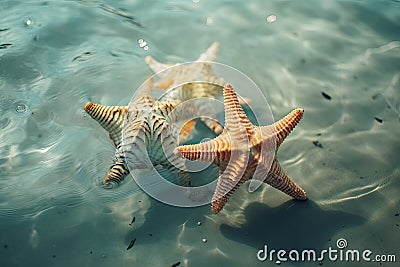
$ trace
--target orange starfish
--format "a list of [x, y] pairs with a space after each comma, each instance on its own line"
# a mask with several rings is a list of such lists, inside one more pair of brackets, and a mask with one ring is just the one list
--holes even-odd
[[296, 199], [303, 200], [307, 199], [305, 191], [289, 178], [282, 169], [276, 157], [276, 152], [283, 141], [298, 123], [302, 117], [303, 113], [303, 109], [296, 109], [280, 120], [271, 125], [265, 126], [255, 126], [250, 122], [239, 103], [238, 98], [232, 86], [228, 84], [223, 89], [225, 112], [225, 128], [219, 136], [209, 141], [197, 144], [191, 145], [178, 146], [174, 151], [175, 154], [188, 159], [214, 163], [219, 167], [220, 175], [218, 179], [217, 186], [213, 196], [211, 205], [213, 213], [218, 213], [224, 206], [230, 197], [239, 186], [252, 177], [257, 180], [265, 182], [283, 192]]

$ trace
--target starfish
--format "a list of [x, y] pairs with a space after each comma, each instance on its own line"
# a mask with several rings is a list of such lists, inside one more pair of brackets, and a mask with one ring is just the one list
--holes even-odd
[[[219, 43], [213, 42], [207, 50], [200, 55], [196, 61], [186, 64], [160, 63], [150, 56], [145, 57], [146, 62], [153, 71], [160, 79], [155, 85], [156, 88], [166, 90], [174, 88], [174, 90], [169, 91], [166, 96], [166, 100], [172, 99], [184, 101], [195, 98], [216, 98], [220, 93], [224, 82], [222, 78], [216, 77], [213, 71], [211, 62], [216, 58], [219, 50]], [[203, 104], [196, 107], [197, 114], [201, 114], [205, 117], [200, 118], [206, 125], [209, 128], [215, 133], [218, 134], [222, 132], [222, 126], [214, 120], [207, 118], [208, 113], [211, 116], [216, 113], [213, 106]]]
[[[223, 78], [215, 76], [212, 66], [219, 66], [211, 62], [216, 59], [220, 46], [218, 42], [213, 42], [205, 52], [204, 52], [193, 62], [185, 64], [160, 63], [150, 56], [145, 57], [146, 62], [156, 75], [159, 76], [159, 80], [155, 85], [156, 88], [164, 90], [172, 89], [165, 95], [165, 100], [180, 100], [183, 102], [192, 99], [197, 98], [214, 99], [221, 94], [224, 82]], [[208, 117], [214, 117], [217, 112], [216, 107], [212, 104], [207, 104], [204, 102], [190, 103], [195, 106], [190, 107], [193, 111], [195, 115], [201, 115], [200, 120], [211, 130], [216, 134], [220, 134], [224, 128], [215, 120]], [[195, 121], [188, 121], [185, 129], [192, 129], [195, 125]], [[241, 99], [241, 104], [248, 105], [250, 99]], [[186, 139], [190, 139], [190, 134]]]
[[[158, 75], [160, 79], [155, 85], [158, 88], [166, 90], [178, 86], [180, 91], [178, 95], [170, 95], [171, 99], [177, 97], [181, 100], [185, 100], [197, 97], [214, 97], [220, 93], [218, 87], [223, 86], [223, 79], [214, 75], [211, 62], [216, 58], [219, 50], [219, 43], [213, 42], [207, 50], [200, 55], [196, 61], [186, 64], [160, 63], [150, 56], [146, 56], [145, 60], [154, 73]], [[209, 87], [197, 88], [194, 90], [190, 86], [193, 82], [201, 82], [205, 84], [208, 83]], [[181, 86], [189, 83], [189, 86]], [[220, 85], [216, 87], [215, 85]]]
[[[151, 97], [153, 85], [152, 80], [148, 80], [128, 106], [106, 106], [90, 102], [84, 106], [84, 110], [106, 130], [107, 130], [116, 148], [115, 159], [107, 174], [102, 182], [104, 186], [111, 187], [114, 183], [119, 184], [129, 173], [128, 162], [133, 164], [137, 169], [142, 169], [151, 168], [150, 164], [155, 166], [159, 165], [163, 168], [174, 173], [179, 184], [184, 185], [188, 185], [190, 180], [188, 174], [178, 169], [183, 169], [185, 161], [173, 154], [173, 149], [172, 145], [167, 145], [164, 152], [159, 141], [163, 133], [163, 142], [166, 144], [175, 144], [175, 140], [170, 133], [169, 125], [165, 117], [181, 102], [177, 100], [156, 101]], [[176, 168], [167, 160], [167, 156], [170, 161], [175, 164]], [[149, 155], [147, 159], [145, 155]]]
[[263, 181], [279, 190], [296, 199], [303, 200], [307, 199], [305, 191], [294, 182], [285, 174], [280, 165], [276, 156], [277, 151], [282, 142], [294, 128], [303, 116], [303, 109], [296, 109], [280, 120], [268, 126], [256, 126], [251, 123], [244, 112], [239, 102], [238, 98], [231, 85], [226, 84], [223, 89], [225, 112], [225, 127], [222, 134], [209, 141], [191, 145], [178, 146], [174, 151], [175, 154], [190, 160], [195, 160], [214, 163], [219, 167], [220, 175], [217, 182], [217, 186], [212, 199], [211, 206], [213, 212], [217, 213], [221, 210], [238, 187], [251, 178]]
[[[182, 185], [188, 185], [190, 180], [185, 172], [178, 169], [184, 169], [184, 161], [173, 153], [173, 146], [167, 146], [164, 154], [161, 143], [161, 136], [163, 132], [163, 143], [172, 144], [176, 135], [181, 142], [190, 139], [192, 130], [195, 125], [195, 121], [188, 121], [181, 129], [171, 124], [167, 119], [172, 110], [183, 101], [198, 97], [209, 97], [214, 98], [218, 95], [217, 84], [222, 84], [222, 79], [215, 76], [212, 72], [212, 66], [206, 61], [211, 61], [216, 58], [219, 47], [219, 43], [214, 43], [193, 63], [188, 65], [168, 64], [159, 63], [150, 57], [145, 58], [150, 68], [160, 76], [157, 84], [153, 84], [153, 79], [147, 80], [142, 88], [128, 106], [107, 106], [90, 102], [86, 103], [83, 109], [107, 131], [116, 148], [115, 160], [102, 182], [105, 186], [110, 187], [114, 184], [119, 184], [129, 173], [128, 162], [136, 168], [148, 168], [149, 162], [144, 155], [148, 155], [152, 165], [160, 165], [177, 176], [178, 183]], [[157, 101], [152, 98], [152, 89], [157, 88], [165, 90], [177, 86], [177, 90], [171, 91], [163, 101]], [[216, 133], [222, 132], [222, 127], [214, 121], [205, 119], [206, 125]], [[185, 81], [200, 81], [200, 83], [185, 83]], [[168, 156], [171, 163], [167, 161]]]

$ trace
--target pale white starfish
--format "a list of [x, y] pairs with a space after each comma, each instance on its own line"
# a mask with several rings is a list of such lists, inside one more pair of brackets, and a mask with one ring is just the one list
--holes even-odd
[[[177, 99], [183, 102], [195, 98], [204, 98], [211, 99], [215, 98], [222, 93], [222, 88], [225, 81], [220, 77], [216, 77], [213, 71], [213, 66], [212, 62], [217, 56], [219, 49], [219, 43], [214, 42], [206, 51], [199, 56], [197, 60], [188, 64], [180, 64], [162, 63], [158, 62], [150, 56], [146, 56], [146, 61], [155, 74], [159, 77], [159, 81], [155, 85], [156, 88], [166, 90], [174, 88], [166, 94], [165, 100], [175, 100]], [[211, 130], [218, 134], [222, 131], [222, 126], [217, 122], [204, 116], [200, 118]], [[216, 113], [215, 106], [202, 104], [195, 107], [197, 114], [211, 114]]]

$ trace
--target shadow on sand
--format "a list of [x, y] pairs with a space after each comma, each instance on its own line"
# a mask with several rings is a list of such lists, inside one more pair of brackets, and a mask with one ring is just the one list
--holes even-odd
[[266, 244], [270, 247], [277, 249], [288, 249], [323, 248], [325, 244], [329, 242], [336, 233], [346, 228], [353, 227], [364, 223], [366, 220], [361, 217], [340, 211], [324, 210], [319, 207], [315, 202], [308, 200], [304, 202], [290, 200], [277, 207], [273, 208], [260, 203], [255, 203], [248, 206], [245, 210], [246, 223], [238, 227], [234, 227], [224, 224], [220, 226], [221, 233], [227, 238], [260, 249]]

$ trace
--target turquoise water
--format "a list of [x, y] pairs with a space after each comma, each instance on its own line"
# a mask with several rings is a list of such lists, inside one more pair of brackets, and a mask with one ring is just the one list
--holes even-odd
[[[370, 250], [375, 254], [396, 254], [397, 263], [325, 261], [301, 263], [305, 266], [396, 266], [400, 260], [400, 199], [399, 195], [400, 181], [400, 3], [396, 1], [172, 1], [0, 1], [0, 266], [171, 266], [180, 262], [179, 266], [263, 266], [276, 265], [275, 260], [260, 262], [256, 253], [266, 245], [271, 249], [316, 249], [337, 248], [336, 240], [346, 238], [349, 249]], [[278, 157], [287, 174], [307, 191], [309, 201], [297, 202], [267, 185], [251, 194], [243, 186], [232, 197], [221, 213], [213, 215], [208, 205], [196, 208], [177, 208], [157, 202], [148, 196], [129, 177], [118, 189], [104, 190], [100, 184], [114, 157], [114, 148], [105, 131], [82, 110], [87, 100], [109, 105], [126, 105], [140, 84], [152, 73], [143, 59], [149, 54], [162, 62], [183, 62], [193, 60], [214, 41], [220, 42], [220, 52], [216, 61], [229, 65], [247, 74], [264, 92], [275, 118], [280, 118], [297, 106], [305, 109], [304, 117], [279, 150]], [[147, 42], [147, 51], [137, 43], [139, 38]], [[280, 265], [293, 266], [300, 263], [288, 261]], [[130, 241], [136, 238], [135, 246], [127, 250]]]

